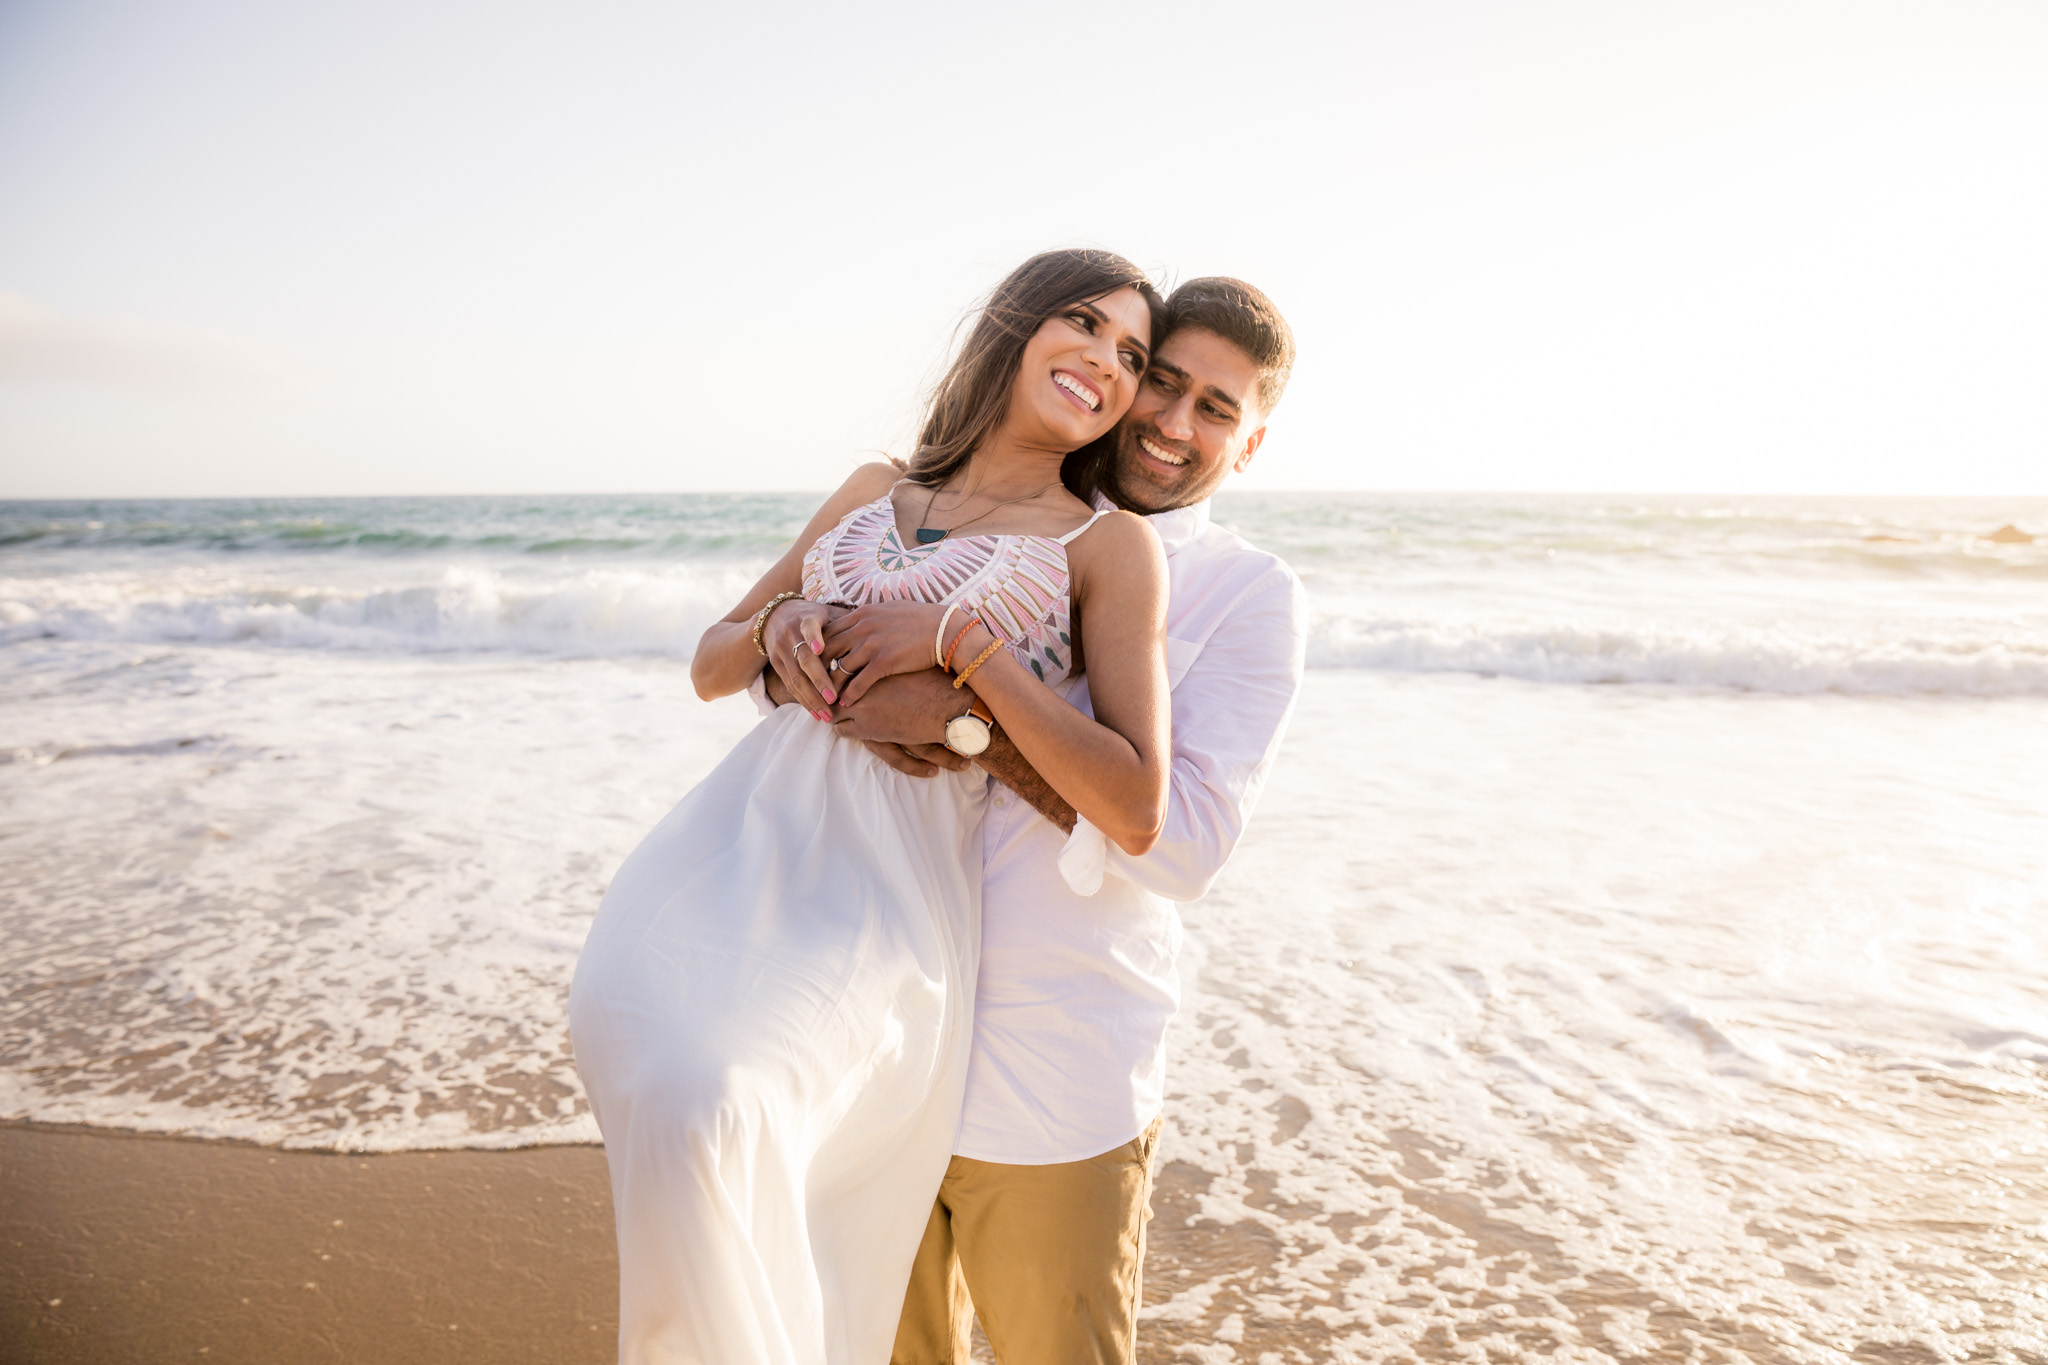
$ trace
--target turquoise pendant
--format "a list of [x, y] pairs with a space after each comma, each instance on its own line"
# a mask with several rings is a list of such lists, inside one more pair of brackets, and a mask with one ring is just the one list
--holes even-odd
[[918, 527], [914, 533], [916, 540], [921, 544], [929, 545], [937, 543], [947, 536], [948, 530], [926, 527]]

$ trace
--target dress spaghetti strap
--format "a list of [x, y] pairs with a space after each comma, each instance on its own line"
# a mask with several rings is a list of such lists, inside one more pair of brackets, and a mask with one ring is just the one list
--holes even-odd
[[1062, 536], [1056, 538], [1056, 542], [1064, 547], [1069, 544], [1085, 532], [1104, 516], [1114, 509], [1105, 508], [1097, 511], [1087, 522]]

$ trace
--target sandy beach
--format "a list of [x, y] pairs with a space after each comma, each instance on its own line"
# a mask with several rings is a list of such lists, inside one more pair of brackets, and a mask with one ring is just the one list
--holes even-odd
[[[590, 1362], [613, 1360], [617, 1285], [610, 1197], [602, 1150], [588, 1146], [358, 1155], [283, 1151], [252, 1145], [9, 1123], [0, 1127], [0, 1350], [10, 1365], [108, 1365], [190, 1359], [231, 1362]], [[1193, 1167], [1169, 1165], [1161, 1172], [1147, 1272], [1147, 1302], [1163, 1302], [1193, 1270], [1253, 1269], [1271, 1261], [1272, 1239], [1250, 1224], [1227, 1229], [1199, 1216], [1195, 1196], [1207, 1181]], [[1174, 1360], [1174, 1345], [1208, 1334], [1203, 1323], [1148, 1326], [1142, 1358]]]
[[[0, 1131], [0, 1351], [8, 1365], [110, 1365], [191, 1359], [227, 1365], [277, 1362], [601, 1363], [614, 1359], [616, 1272], [603, 1150], [587, 1146], [357, 1155], [274, 1150], [254, 1145], [5, 1123]], [[1339, 1359], [1328, 1323], [1306, 1315], [1283, 1321], [1257, 1312], [1279, 1286], [1283, 1243], [1263, 1221], [1216, 1222], [1202, 1207], [1212, 1176], [1187, 1162], [1165, 1161], [1155, 1174], [1138, 1360], [1160, 1365], [1222, 1346], [1262, 1359]], [[1588, 1276], [1570, 1297], [1586, 1316], [1644, 1311], [1662, 1330], [1761, 1360], [1783, 1359], [1734, 1316], [1703, 1319], [1612, 1274]], [[1280, 1194], [1268, 1183], [1257, 1206], [1288, 1224], [1317, 1223], [1346, 1245], [1345, 1269], [1359, 1268], [1381, 1242], [1364, 1219]], [[1448, 1200], [1431, 1199], [1432, 1210], [1489, 1255], [1544, 1257], [1556, 1249]], [[1480, 1296], [1503, 1309], [1503, 1319], [1479, 1338], [1509, 1337], [1516, 1351], [1548, 1356], [1561, 1344], [1555, 1335], [1509, 1320], [1516, 1293], [1499, 1286]], [[1463, 1360], [1474, 1333], [1428, 1332], [1409, 1346], [1417, 1361]], [[1195, 1313], [1175, 1310], [1189, 1280], [1217, 1285]], [[1409, 1171], [1430, 1166], [1430, 1154], [1412, 1144], [1400, 1154]], [[993, 1360], [977, 1331], [976, 1365]], [[1460, 1262], [1460, 1249], [1446, 1245], [1444, 1264]]]
[[0, 1135], [0, 1357], [26, 1365], [194, 1360], [221, 1362], [602, 1362], [614, 1357], [616, 1279], [609, 1194], [601, 1149], [578, 1147], [356, 1155], [277, 1151], [253, 1146], [8, 1124]]

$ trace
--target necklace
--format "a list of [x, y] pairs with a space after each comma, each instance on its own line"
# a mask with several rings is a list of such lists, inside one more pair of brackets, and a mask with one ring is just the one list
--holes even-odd
[[[914, 532], [915, 538], [922, 545], [936, 544], [953, 532], [985, 518], [1004, 507], [1041, 496], [1061, 481], [1057, 479], [1033, 492], [1000, 502], [973, 518], [949, 528], [938, 528], [920, 524]], [[928, 500], [924, 518], [929, 518], [939, 487], [935, 485]]]

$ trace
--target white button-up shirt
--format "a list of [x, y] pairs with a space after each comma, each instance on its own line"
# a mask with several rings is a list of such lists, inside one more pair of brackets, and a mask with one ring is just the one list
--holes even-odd
[[[1141, 858], [1125, 854], [1084, 820], [1070, 837], [1000, 786], [984, 824], [983, 943], [966, 1098], [955, 1151], [970, 1158], [1012, 1164], [1052, 1164], [1098, 1156], [1139, 1136], [1164, 1106], [1164, 1032], [1178, 1005], [1179, 903], [1204, 895], [1236, 846], [1274, 760], [1301, 683], [1306, 640], [1305, 601], [1299, 580], [1282, 561], [1212, 523], [1207, 502], [1148, 518], [1165, 547], [1169, 573], [1166, 658], [1171, 698], [1172, 758], [1165, 826], [1156, 846]], [[1092, 714], [1084, 676], [1065, 684], [1067, 699]]]

